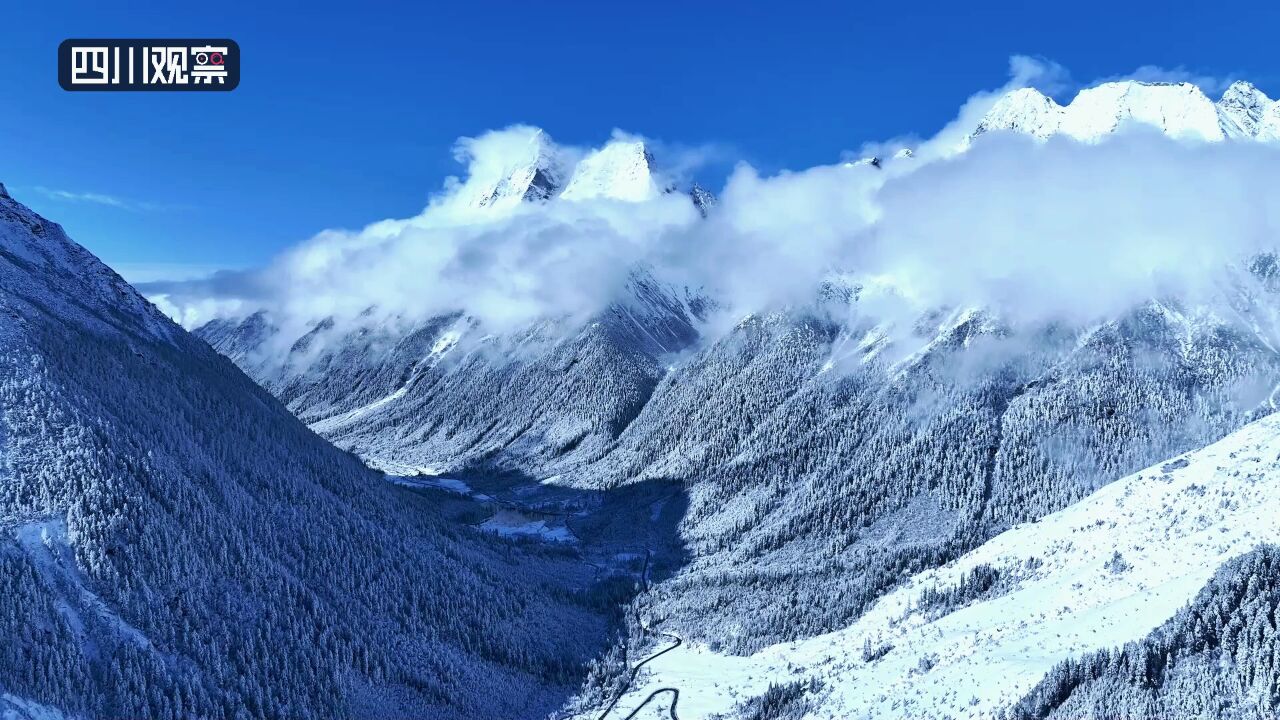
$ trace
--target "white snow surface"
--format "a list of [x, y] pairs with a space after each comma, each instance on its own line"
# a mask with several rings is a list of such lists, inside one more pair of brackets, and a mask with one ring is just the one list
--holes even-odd
[[571, 180], [561, 195], [564, 200], [579, 200], [601, 198], [638, 202], [655, 198], [661, 194], [662, 188], [655, 177], [653, 169], [653, 158], [642, 140], [613, 140], [600, 149], [586, 156], [577, 166]]
[[[318, 434], [334, 432], [381, 410], [404, 397], [410, 388], [407, 382], [391, 393], [359, 407], [310, 423], [309, 427]], [[443, 356], [456, 347], [463, 332], [455, 328], [442, 333], [434, 343], [431, 352], [414, 366], [413, 373], [419, 373], [435, 366]], [[403, 472], [404, 468], [385, 469], [389, 472], [410, 475], [420, 472], [435, 474], [434, 470], [415, 468], [408, 472]]]
[[532, 517], [516, 509], [510, 508], [499, 508], [492, 517], [480, 524], [479, 528], [484, 531], [491, 532], [503, 537], [517, 537], [526, 536], [535, 537], [544, 541], [571, 543], [578, 540], [566, 526], [553, 524], [544, 518]]
[[1220, 141], [1225, 139], [1280, 140], [1280, 105], [1250, 83], [1240, 81], [1232, 84], [1215, 103], [1197, 86], [1190, 83], [1156, 83], [1133, 81], [1105, 82], [1081, 91], [1068, 105], [1062, 106], [1036, 89], [1022, 88], [1008, 92], [997, 101], [977, 127], [973, 136], [996, 130], [1014, 131], [1042, 139], [1057, 135], [1064, 135], [1083, 142], [1097, 142], [1129, 124], [1151, 126], [1172, 137], [1204, 141]]
[[[658, 687], [679, 687], [681, 716], [700, 717], [732, 711], [736, 703], [765, 692], [769, 685], [817, 676], [825, 685], [812, 718], [990, 718], [1023, 696], [1059, 661], [1142, 638], [1188, 603], [1223, 563], [1264, 543], [1280, 540], [1280, 415], [1254, 422], [1214, 444], [1114, 482], [1069, 508], [1007, 531], [949, 565], [917, 575], [883, 598], [851, 627], [794, 643], [777, 644], [747, 657], [726, 656], [689, 642], [655, 660], [611, 715], [624, 717]], [[913, 609], [923, 589], [952, 587], [980, 563], [990, 565], [1016, 581], [1007, 590], [932, 619]], [[861, 658], [865, 640], [893, 647], [883, 658], [869, 663]], [[1130, 567], [1118, 572], [1108, 563], [1117, 552]], [[931, 670], [920, 670], [922, 657], [935, 661]]]
[[65, 714], [59, 709], [30, 700], [8, 693], [0, 693], [0, 720], [66, 720], [69, 716]]
[[66, 522], [59, 518], [22, 523], [11, 530], [16, 543], [31, 559], [46, 584], [55, 594], [59, 611], [77, 635], [83, 647], [91, 654], [97, 653], [95, 634], [105, 632], [149, 650], [153, 649], [152, 643], [142, 632], [124, 620], [104, 601], [86, 585], [85, 579], [74, 561]]
[[[0, 284], [7, 288], [31, 287], [30, 293], [51, 304], [49, 310], [109, 328], [109, 320], [86, 309], [90, 307], [110, 308], [112, 312], [137, 322], [140, 329], [158, 340], [170, 342], [180, 330], [126, 281], [83, 248], [69, 239], [60, 226], [45, 219], [13, 199], [0, 182], [0, 252], [9, 253], [27, 264], [27, 269], [15, 264], [0, 270]], [[55, 293], [44, 292], [39, 287], [54, 282], [82, 301], [70, 304]]]

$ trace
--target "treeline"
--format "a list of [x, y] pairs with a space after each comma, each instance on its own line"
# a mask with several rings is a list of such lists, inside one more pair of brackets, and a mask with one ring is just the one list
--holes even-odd
[[1226, 563], [1187, 606], [1141, 641], [1060, 663], [1025, 697], [1006, 714], [1012, 720], [1087, 718], [1177, 719], [1188, 718], [1273, 718], [1280, 715], [1280, 599], [1280, 547], [1265, 546]]

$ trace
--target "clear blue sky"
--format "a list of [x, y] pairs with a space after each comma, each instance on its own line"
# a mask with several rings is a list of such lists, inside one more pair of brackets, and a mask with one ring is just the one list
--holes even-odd
[[[553, 2], [243, 3], [227, 0], [218, 3], [10, 2], [0, 13], [0, 177], [20, 199], [68, 228], [72, 236], [117, 267], [157, 263], [221, 266], [251, 266], [325, 227], [356, 227], [377, 219], [414, 215], [446, 175], [459, 171], [448, 150], [456, 137], [518, 122], [542, 126], [563, 143], [599, 144], [614, 126], [671, 142], [724, 144], [766, 171], [830, 162], [866, 141], [937, 130], [971, 93], [1003, 83], [1010, 54], [1039, 55], [1061, 63], [1079, 80], [1123, 74], [1145, 64], [1250, 79], [1274, 95], [1280, 90], [1280, 61], [1274, 51], [1280, 4], [1259, 2], [1186, 10], [1168, 2], [958, 3]], [[66, 93], [56, 82], [56, 47], [66, 37], [232, 37], [243, 49], [243, 79], [233, 93]]]

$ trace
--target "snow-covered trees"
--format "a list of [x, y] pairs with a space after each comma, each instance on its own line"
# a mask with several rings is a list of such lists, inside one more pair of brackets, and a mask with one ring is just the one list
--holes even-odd
[[1038, 686], [1010, 710], [1009, 717], [1021, 720], [1036, 718], [1274, 718], [1280, 711], [1280, 631], [1276, 628], [1280, 612], [1280, 547], [1264, 546], [1226, 564], [1188, 606], [1142, 641], [1065, 662], [1054, 668]]
[[274, 399], [208, 346], [181, 331], [57, 229], [7, 198], [0, 198], [0, 692], [87, 717], [205, 718], [506, 717], [546, 714], [575, 688], [588, 660], [603, 649], [609, 618], [586, 591], [592, 571], [562, 554], [502, 543], [444, 521], [427, 498], [393, 486], [308, 430]]
[[[689, 298], [649, 277], [629, 290], [635, 297], [580, 327], [544, 323], [503, 337], [459, 343], [441, 359], [422, 362], [457, 317], [423, 322], [408, 333], [383, 326], [327, 335], [324, 347], [276, 364], [258, 364], [242, 342], [264, 322], [251, 318], [244, 333], [223, 324], [202, 331], [325, 436], [378, 464], [453, 465], [479, 472], [508, 469], [594, 488], [655, 479], [686, 483], [691, 504], [681, 527], [698, 561], [654, 592], [658, 612], [687, 635], [738, 652], [843, 627], [905, 575], [947, 562], [1006, 528], [1064, 507], [1123, 474], [1215, 440], [1254, 417], [1280, 374], [1280, 360], [1246, 323], [1221, 318], [1264, 318], [1274, 304], [1261, 259], [1220, 311], [1166, 300], [1143, 303], [1104, 323], [1014, 325], [991, 311], [940, 310], [920, 318], [915, 327], [890, 333], [857, 310], [858, 289], [828, 283], [813, 306], [748, 316], [722, 334], [692, 342]], [[404, 395], [355, 419], [343, 415], [404, 388]]]

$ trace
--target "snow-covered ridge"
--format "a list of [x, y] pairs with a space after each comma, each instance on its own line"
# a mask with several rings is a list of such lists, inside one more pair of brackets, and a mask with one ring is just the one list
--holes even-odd
[[1129, 123], [1151, 126], [1175, 138], [1214, 141], [1237, 139], [1270, 141], [1280, 139], [1280, 104], [1246, 81], [1234, 82], [1215, 103], [1197, 86], [1190, 83], [1157, 83], [1133, 81], [1106, 82], [1083, 90], [1065, 107], [1034, 88], [1021, 88], [1008, 92], [993, 105], [969, 138], [997, 130], [1015, 131], [1043, 139], [1056, 135], [1064, 135], [1086, 143], [1098, 141]]
[[[620, 136], [579, 158], [578, 151], [558, 146], [544, 130], [532, 128], [519, 128], [514, 132], [528, 132], [528, 140], [511, 150], [509, 156], [500, 162], [471, 163], [470, 175], [457, 195], [456, 201], [464, 219], [504, 214], [526, 203], [538, 203], [556, 200], [578, 201], [603, 199], [630, 202], [642, 202], [651, 200], [675, 189], [655, 162], [655, 158], [645, 139]], [[714, 196], [703, 188], [698, 187], [687, 192], [696, 208], [704, 215], [715, 202]]]
[[[689, 643], [650, 662], [651, 674], [618, 704], [618, 717], [624, 717], [657, 687], [679, 687], [680, 711], [698, 717], [731, 711], [736, 703], [765, 692], [771, 683], [819, 678], [826, 689], [816, 699], [820, 707], [806, 718], [993, 717], [1019, 699], [1061, 660], [1144, 637], [1192, 599], [1222, 564], [1261, 545], [1280, 541], [1280, 517], [1273, 510], [1280, 502], [1280, 418], [1272, 416], [1247, 426], [1216, 443], [1114, 482], [1074, 506], [1005, 532], [950, 565], [919, 574], [880, 601], [855, 624], [843, 630], [794, 643], [777, 644], [749, 657], [726, 656]], [[953, 589], [979, 567], [995, 569], [1001, 579], [975, 601], [940, 610], [920, 607], [926, 591]]]
[[[11, 197], [4, 186], [0, 183], [0, 252], [8, 254], [19, 262], [0, 265], [0, 286], [9, 289], [42, 285], [66, 287], [74, 283], [76, 297], [83, 301], [92, 300], [113, 311], [127, 314], [131, 323], [138, 323], [144, 332], [155, 338], [170, 339], [180, 330], [171, 323], [132, 286], [82, 247], [70, 240], [60, 226], [40, 216]], [[83, 304], [65, 306], [65, 312], [94, 317], [100, 321], [101, 316], [85, 312]], [[38, 292], [47, 298], [45, 302], [56, 303], [63, 301], [45, 290]]]
[[472, 178], [469, 194], [463, 202], [472, 209], [508, 209], [523, 201], [541, 201], [549, 199], [562, 189], [570, 167], [570, 161], [543, 130], [538, 129], [532, 133], [524, 152], [518, 154], [504, 167], [496, 173]]
[[613, 141], [584, 158], [576, 169], [562, 196], [565, 200], [579, 200], [597, 198], [606, 198], [630, 201], [644, 201], [658, 196], [664, 189], [657, 181], [653, 167], [654, 157], [643, 141], [626, 139]]

